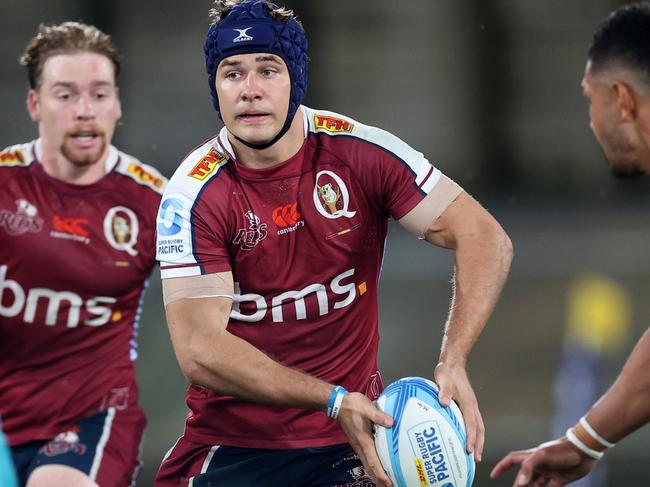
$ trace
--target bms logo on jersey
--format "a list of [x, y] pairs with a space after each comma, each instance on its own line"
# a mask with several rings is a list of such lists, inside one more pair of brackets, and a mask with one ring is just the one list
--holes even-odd
[[[329, 287], [321, 283], [311, 284], [300, 290], [290, 290], [277, 295], [270, 298], [270, 303], [261, 294], [249, 293], [242, 294], [239, 283], [235, 281], [235, 292], [231, 314], [231, 318], [241, 321], [250, 322], [258, 322], [264, 319], [270, 307], [273, 323], [281, 323], [285, 321], [284, 311], [286, 306], [293, 306], [296, 320], [304, 320], [308, 317], [307, 302], [314, 303], [315, 308], [312, 315], [324, 316], [334, 310], [343, 308], [351, 304], [357, 296], [364, 295], [368, 288], [365, 281], [357, 285], [354, 281], [345, 283], [343, 281], [354, 276], [355, 269], [351, 268], [334, 277], [330, 282]], [[333, 294], [336, 299], [331, 304], [329, 294]]]
[[165, 197], [161, 203], [157, 218], [157, 259], [160, 261], [172, 261], [180, 259], [190, 254], [192, 249], [190, 225], [190, 215], [191, 201], [184, 195], [179, 193], [175, 193]]
[[[70, 291], [56, 291], [45, 288], [34, 288], [26, 290], [16, 281], [6, 278], [8, 266], [3, 264], [0, 268], [0, 317], [15, 317], [23, 313], [23, 321], [27, 323], [33, 323], [38, 320], [49, 326], [53, 326], [64, 319], [58, 315], [67, 311], [66, 327], [73, 328], [78, 326], [80, 322], [90, 326], [101, 326], [106, 324], [114, 318], [118, 320], [121, 315], [119, 311], [113, 312], [109, 306], [117, 301], [115, 297], [98, 296], [84, 301], [80, 295]], [[90, 316], [81, 322], [81, 313], [82, 309]], [[6, 306], [2, 303], [12, 303]], [[4, 298], [7, 294], [9, 299]]]

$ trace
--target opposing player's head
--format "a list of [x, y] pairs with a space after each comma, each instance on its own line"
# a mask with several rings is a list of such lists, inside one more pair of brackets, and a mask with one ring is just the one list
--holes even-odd
[[231, 134], [244, 144], [255, 149], [265, 149], [278, 141], [290, 128], [295, 115], [304, 98], [307, 86], [307, 41], [302, 26], [292, 11], [279, 7], [267, 0], [216, 0], [210, 13], [211, 22], [204, 48], [209, 85], [214, 107]]
[[584, 93], [590, 103], [591, 127], [604, 152], [613, 173], [621, 177], [630, 177], [650, 172], [650, 2], [641, 2], [625, 6], [612, 13], [598, 29], [594, 35], [582, 84]]
[[82, 167], [96, 163], [106, 154], [117, 122], [122, 117], [116, 81], [120, 66], [119, 56], [109, 36], [92, 26], [74, 22], [66, 22], [56, 25], [40, 25], [37, 35], [29, 41], [20, 61], [27, 70], [30, 88], [28, 93], [27, 104], [31, 119], [38, 123], [44, 150], [57, 151], [75, 166]]

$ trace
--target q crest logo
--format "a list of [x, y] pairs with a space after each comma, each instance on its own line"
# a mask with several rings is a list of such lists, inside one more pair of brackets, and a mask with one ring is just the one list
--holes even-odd
[[317, 173], [313, 195], [313, 200], [317, 211], [326, 218], [331, 219], [336, 219], [342, 217], [351, 218], [356, 215], [356, 211], [350, 211], [349, 206], [350, 202], [350, 198], [348, 190], [344, 182], [338, 175], [331, 171], [325, 170]]
[[109, 244], [117, 250], [126, 252], [132, 256], [138, 256], [138, 251], [134, 248], [137, 242], [139, 231], [139, 221], [134, 211], [127, 207], [123, 206], [116, 206], [109, 209], [104, 218], [103, 225], [104, 234]]
[[164, 198], [160, 206], [157, 218], [157, 259], [160, 261], [168, 261], [182, 258], [190, 253], [192, 248], [189, 227], [191, 202], [187, 197], [179, 193], [174, 193]]

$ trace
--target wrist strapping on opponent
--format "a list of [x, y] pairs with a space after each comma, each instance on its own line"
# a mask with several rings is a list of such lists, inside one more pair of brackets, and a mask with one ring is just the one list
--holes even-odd
[[615, 443], [610, 442], [606, 440], [596, 432], [593, 428], [588, 422], [585, 415], [579, 421], [579, 422], [574, 428], [576, 435], [580, 437], [583, 433], [588, 436], [599, 445], [594, 449], [598, 451], [604, 451], [605, 449], [614, 447]]
[[574, 446], [580, 450], [585, 454], [590, 457], [596, 460], [599, 460], [605, 454], [601, 451], [597, 451], [591, 448], [584, 443], [574, 432], [575, 428], [569, 428], [566, 432], [566, 436], [569, 442], [571, 442]]
[[597, 460], [602, 457], [606, 449], [615, 446], [615, 444], [606, 440], [596, 432], [592, 426], [588, 422], [584, 415], [575, 426], [567, 431], [567, 439], [575, 446], [589, 456]]
[[329, 397], [326, 413], [327, 416], [333, 419], [337, 419], [338, 415], [340, 411], [342, 402], [344, 397], [349, 393], [343, 386], [337, 385], [333, 389]]

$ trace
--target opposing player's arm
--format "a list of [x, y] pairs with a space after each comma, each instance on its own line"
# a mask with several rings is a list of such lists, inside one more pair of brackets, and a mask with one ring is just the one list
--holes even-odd
[[614, 384], [599, 400], [591, 409], [586, 416], [588, 422], [599, 435], [613, 444], [650, 421], [650, 373], [650, 330], [648, 328], [635, 347]]
[[452, 398], [457, 400], [464, 416], [467, 428], [467, 451], [475, 451], [476, 460], [481, 460], [484, 437], [484, 428], [475, 395], [466, 374], [466, 361], [471, 350], [493, 310], [506, 279], [512, 258], [512, 246], [509, 238], [497, 221], [475, 200], [451, 181], [443, 176], [431, 193], [413, 210], [399, 221], [432, 244], [455, 251], [455, 272], [452, 304], [445, 328], [439, 361], [435, 371], [436, 381], [441, 389], [441, 402], [446, 405]]
[[513, 466], [520, 465], [519, 471], [514, 482], [513, 487], [522, 487], [542, 477], [556, 481], [560, 485], [582, 478], [594, 468], [597, 459], [605, 449], [650, 421], [650, 378], [647, 373], [650, 363], [650, 328], [645, 333], [636, 346], [614, 384], [591, 409], [586, 416], [571, 429], [572, 440], [565, 437], [543, 444], [531, 449], [511, 452], [498, 463], [491, 472], [491, 478], [497, 478]]

